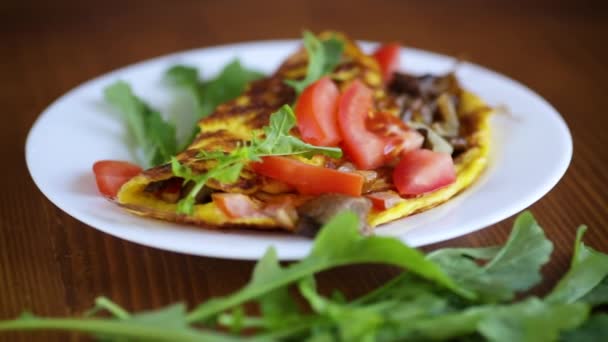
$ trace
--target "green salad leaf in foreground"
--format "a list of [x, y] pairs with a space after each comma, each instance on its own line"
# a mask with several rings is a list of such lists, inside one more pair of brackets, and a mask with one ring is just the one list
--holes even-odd
[[208, 181], [213, 179], [226, 184], [234, 183], [239, 177], [242, 169], [250, 162], [260, 162], [262, 157], [270, 156], [301, 155], [308, 157], [318, 154], [322, 154], [337, 158], [341, 157], [342, 152], [339, 148], [316, 146], [306, 143], [290, 134], [290, 130], [294, 127], [296, 122], [295, 115], [290, 106], [285, 105], [270, 116], [269, 125], [264, 127], [261, 132], [254, 132], [251, 142], [245, 144], [228, 153], [219, 151], [209, 152], [201, 152], [198, 156], [198, 160], [215, 160], [215, 165], [204, 173], [196, 174], [187, 166], [182, 164], [174, 157], [171, 161], [172, 171], [175, 176], [184, 179], [184, 184], [191, 182], [195, 184], [185, 197], [178, 202], [177, 209], [178, 213], [191, 214], [193, 210], [196, 197]]
[[[436, 262], [461, 285], [474, 291], [488, 301], [502, 301], [512, 299], [517, 291], [526, 290], [541, 281], [540, 267], [548, 261], [553, 248], [552, 244], [545, 236], [541, 228], [534, 219], [531, 213], [521, 213], [515, 222], [509, 239], [501, 249], [491, 248], [482, 249], [474, 248], [450, 248], [436, 251], [428, 255], [428, 258]], [[484, 265], [479, 267], [479, 261], [483, 261]]]
[[[359, 235], [356, 215], [347, 212], [338, 215], [322, 228], [309, 255], [300, 261], [281, 267], [274, 248], [270, 248], [255, 266], [251, 280], [240, 290], [226, 297], [208, 300], [188, 312], [183, 304], [177, 304], [149, 312], [131, 313], [105, 298], [98, 298], [95, 308], [82, 318], [43, 318], [25, 314], [16, 319], [0, 322], [0, 331], [52, 329], [85, 332], [104, 340], [121, 341], [419, 341], [431, 340], [482, 341], [608, 341], [608, 315], [592, 311], [595, 306], [606, 304], [608, 275], [607, 262], [608, 255], [591, 249], [582, 242], [584, 228], [579, 229], [570, 270], [545, 298], [529, 296], [514, 301], [515, 295], [528, 290], [541, 280], [539, 269], [548, 259], [552, 246], [530, 213], [520, 214], [506, 245], [481, 248], [453, 248], [438, 250], [426, 256], [394, 238]], [[316, 273], [339, 266], [361, 263], [390, 264], [408, 270], [386, 284], [359, 298], [347, 300], [339, 292], [329, 297], [317, 291], [314, 277]], [[243, 308], [245, 303], [256, 303], [260, 309], [258, 315], [248, 315]], [[297, 306], [289, 290], [296, 290], [309, 307]], [[109, 318], [93, 317], [98, 311], [107, 311]]]

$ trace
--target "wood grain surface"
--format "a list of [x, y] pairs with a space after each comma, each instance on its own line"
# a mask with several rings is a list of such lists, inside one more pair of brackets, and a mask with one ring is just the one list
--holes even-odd
[[[0, 130], [0, 159], [3, 163], [0, 181], [0, 319], [12, 318], [25, 309], [41, 315], [74, 315], [90, 307], [95, 297], [103, 294], [132, 310], [148, 309], [179, 301], [193, 305], [210, 297], [227, 294], [245, 284], [254, 263], [182, 255], [141, 246], [109, 236], [73, 219], [50, 203], [35, 186], [27, 172], [24, 156], [24, 146], [27, 133], [36, 118], [53, 100], [84, 81], [127, 64], [181, 50], [241, 41], [298, 37], [303, 28], [318, 30], [329, 28], [342, 30], [359, 39], [402, 42], [406, 45], [466, 58], [516, 79], [542, 95], [563, 115], [571, 130], [574, 141], [574, 155], [570, 168], [559, 184], [531, 208], [555, 246], [552, 262], [544, 268], [545, 282], [534, 291], [546, 292], [567, 267], [576, 226], [583, 223], [591, 226], [586, 239], [591, 246], [608, 252], [608, 197], [607, 193], [608, 137], [608, 12], [601, 2], [572, 2], [568, 3], [512, 1], [327, 1], [91, 1], [3, 1], [0, 8], [0, 103], [2, 112]], [[397, 274], [391, 267], [357, 266], [321, 273], [320, 285], [323, 292], [338, 287], [349, 296], [360, 295]], [[512, 218], [475, 233], [425, 248], [429, 250], [447, 246], [482, 246], [504, 242], [509, 232]], [[0, 340], [57, 340], [76, 339], [73, 335], [54, 333], [0, 334]], [[535, 138], [543, 139], [542, 130]]]

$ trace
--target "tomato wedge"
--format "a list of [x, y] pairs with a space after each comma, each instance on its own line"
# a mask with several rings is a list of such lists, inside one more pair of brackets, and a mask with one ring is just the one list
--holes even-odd
[[326, 193], [337, 193], [355, 196], [361, 196], [364, 179], [361, 175], [354, 173], [341, 172], [336, 170], [307, 164], [291, 158], [275, 156], [262, 157], [262, 162], [250, 164], [257, 173], [265, 176], [282, 181], [295, 187], [300, 193], [310, 195], [316, 195]]
[[453, 183], [456, 179], [456, 174], [453, 162], [451, 156], [445, 153], [434, 152], [430, 150], [423, 149], [411, 151], [405, 154], [398, 163], [393, 172], [393, 181], [400, 195], [417, 195], [433, 191]]
[[424, 144], [424, 137], [418, 131], [411, 129], [402, 121], [397, 117], [389, 113], [381, 112], [376, 112], [372, 117], [367, 119], [367, 129], [379, 136], [383, 137], [385, 142], [384, 153], [388, 162], [399, 156], [412, 150], [418, 149]]
[[339, 95], [339, 90], [332, 80], [327, 76], [320, 79], [306, 88], [299, 97], [295, 110], [297, 122], [297, 126], [304, 141], [319, 146], [337, 146], [341, 139], [337, 124], [337, 107]]
[[97, 186], [101, 194], [107, 197], [114, 198], [117, 194], [122, 185], [135, 176], [142, 172], [142, 168], [137, 165], [124, 161], [103, 160], [101, 161], [97, 161], [93, 166], [93, 171], [95, 175]]
[[232, 218], [237, 218], [261, 216], [260, 206], [248, 196], [240, 193], [213, 193], [212, 198], [213, 202], [228, 216]]
[[399, 65], [399, 55], [400, 45], [396, 43], [390, 43], [380, 46], [373, 54], [373, 56], [377, 61], [380, 67], [382, 73], [383, 79], [387, 82], [393, 77], [393, 73], [398, 69]]
[[386, 143], [382, 138], [368, 130], [366, 126], [368, 115], [373, 108], [372, 90], [367, 87], [359, 80], [355, 80], [346, 88], [340, 98], [338, 106], [338, 125], [343, 138], [342, 147], [345, 152], [359, 169], [373, 169], [381, 166], [384, 162], [384, 150]]

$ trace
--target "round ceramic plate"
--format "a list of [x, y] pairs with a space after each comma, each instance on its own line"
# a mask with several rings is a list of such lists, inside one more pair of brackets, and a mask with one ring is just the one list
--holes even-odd
[[[26, 146], [27, 165], [34, 181], [49, 200], [73, 217], [103, 232], [144, 245], [183, 253], [235, 259], [258, 259], [270, 245], [274, 245], [281, 260], [297, 259], [307, 255], [312, 240], [287, 234], [236, 230], [225, 231], [209, 230], [133, 216], [98, 194], [91, 168], [94, 162], [101, 159], [132, 160], [132, 154], [127, 146], [125, 125], [103, 101], [102, 91], [104, 87], [119, 79], [129, 82], [137, 94], [169, 116], [184, 110], [183, 101], [175, 101], [176, 94], [162, 82], [163, 73], [173, 64], [182, 63], [199, 67], [205, 77], [212, 76], [236, 56], [247, 66], [270, 73], [299, 45], [299, 41], [265, 41], [201, 49], [160, 57], [115, 71], [82, 84], [57, 100], [42, 113], [30, 131]], [[397, 237], [412, 246], [424, 245], [463, 235], [493, 224], [522, 210], [545, 195], [560, 179], [568, 167], [572, 152], [571, 136], [566, 125], [554, 108], [528, 88], [506, 77], [476, 65], [465, 63], [458, 68], [457, 74], [464, 87], [476, 93], [491, 105], [506, 105], [512, 115], [494, 115], [491, 120], [492, 137], [489, 167], [474, 184], [456, 197], [433, 209], [378, 227], [375, 234]], [[454, 58], [413, 49], [402, 49], [401, 69], [413, 73], [444, 73], [454, 66]], [[363, 49], [370, 51], [376, 44], [362, 43]]]

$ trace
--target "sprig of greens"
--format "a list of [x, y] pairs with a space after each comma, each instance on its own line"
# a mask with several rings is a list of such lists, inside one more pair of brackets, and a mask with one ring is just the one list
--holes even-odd
[[[513, 231], [504, 248], [474, 249], [459, 248], [455, 249], [444, 249], [431, 253], [428, 257], [443, 267], [457, 282], [481, 295], [488, 302], [511, 300], [516, 292], [529, 288], [541, 280], [540, 267], [547, 262], [553, 249], [553, 245], [545, 236], [542, 230], [530, 213], [522, 213], [516, 220]], [[483, 267], [478, 265], [480, 261], [484, 263]]]
[[157, 110], [153, 109], [141, 99], [134, 94], [130, 86], [126, 82], [118, 81], [104, 89], [104, 96], [106, 101], [118, 109], [123, 114], [130, 132], [134, 139], [135, 144], [143, 150], [143, 160], [140, 160], [140, 164], [147, 166], [153, 166], [161, 164], [168, 161], [177, 152], [176, 133], [175, 126], [165, 121]]
[[239, 177], [242, 170], [249, 162], [260, 162], [262, 157], [271, 156], [300, 155], [310, 157], [317, 154], [321, 154], [336, 158], [342, 157], [342, 152], [340, 148], [316, 146], [306, 143], [290, 134], [290, 130], [294, 127], [296, 122], [295, 115], [290, 106], [284, 105], [276, 112], [270, 115], [269, 124], [260, 131], [254, 133], [251, 141], [227, 153], [219, 151], [199, 153], [198, 160], [213, 160], [216, 164], [204, 173], [196, 174], [187, 166], [181, 163], [174, 157], [171, 162], [172, 171], [175, 176], [184, 179], [184, 184], [190, 182], [194, 185], [187, 195], [177, 203], [177, 212], [183, 214], [192, 214], [196, 197], [208, 181], [213, 179], [224, 184], [234, 183]]
[[[454, 248], [439, 250], [426, 256], [393, 238], [373, 236], [365, 237], [359, 235], [357, 217], [352, 213], [341, 213], [322, 228], [309, 255], [300, 261], [284, 267], [279, 264], [274, 248], [270, 248], [255, 267], [250, 282], [239, 291], [226, 297], [209, 300], [188, 313], [182, 303], [144, 313], [131, 313], [105, 298], [98, 299], [92, 313], [102, 310], [111, 314], [110, 318], [40, 318], [27, 313], [14, 320], [0, 322], [0, 331], [49, 329], [87, 332], [104, 340], [123, 341], [263, 341], [275, 340], [340, 341], [474, 340], [535, 342], [540, 341], [602, 341], [608, 338], [608, 314], [590, 313], [593, 306], [605, 304], [608, 295], [606, 262], [608, 255], [589, 248], [582, 241], [584, 227], [578, 231], [571, 269], [545, 299], [532, 296], [513, 302], [513, 294], [526, 291], [539, 282], [538, 272], [550, 252], [551, 245], [530, 213], [523, 213], [516, 221], [506, 245], [481, 248]], [[375, 263], [396, 265], [409, 271], [362, 297], [349, 301], [342, 295], [327, 297], [317, 291], [314, 278], [316, 273], [338, 266], [360, 263]], [[294, 285], [309, 306], [309, 310], [298, 308], [289, 293], [289, 285]], [[241, 307], [248, 302], [258, 303], [261, 315], [248, 316]], [[244, 329], [254, 329], [255, 335], [239, 333]], [[488, 295], [498, 283], [497, 295]], [[223, 333], [215, 330], [216, 325], [224, 326]], [[478, 261], [486, 261], [485, 266], [478, 266]], [[466, 277], [458, 272], [470, 273]]]
[[340, 39], [333, 37], [326, 40], [320, 40], [312, 33], [308, 31], [303, 31], [303, 38], [304, 44], [308, 57], [308, 62], [307, 73], [304, 79], [300, 80], [286, 80], [285, 83], [294, 88], [297, 96], [307, 87], [323, 76], [332, 72], [339, 63], [344, 49], [344, 44]]

